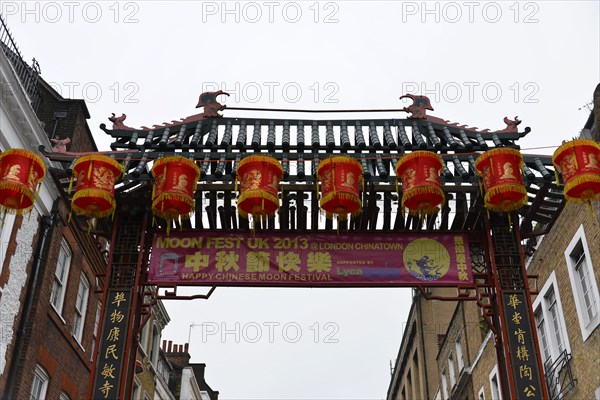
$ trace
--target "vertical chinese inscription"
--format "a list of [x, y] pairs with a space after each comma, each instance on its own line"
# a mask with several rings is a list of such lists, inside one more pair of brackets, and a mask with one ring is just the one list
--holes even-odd
[[504, 310], [508, 336], [507, 340], [511, 355], [513, 377], [517, 391], [518, 399], [542, 399], [543, 395], [539, 373], [538, 359], [536, 355], [534, 340], [530, 320], [527, 316], [528, 310], [528, 305], [526, 299], [526, 295], [524, 291], [521, 292], [507, 292], [503, 293]]
[[464, 239], [460, 236], [454, 236], [454, 244], [456, 255], [457, 269], [458, 273], [458, 277], [460, 281], [469, 281], [469, 276], [467, 272], [467, 261], [465, 251]]
[[117, 399], [120, 381], [119, 380], [124, 364], [124, 353], [130, 305], [131, 305], [131, 292], [124, 290], [109, 290], [103, 320], [103, 327], [96, 364], [97, 365], [93, 393], [94, 399]]

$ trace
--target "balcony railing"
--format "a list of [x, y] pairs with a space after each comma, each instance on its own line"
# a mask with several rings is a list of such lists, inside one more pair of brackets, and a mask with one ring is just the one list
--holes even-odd
[[38, 83], [40, 72], [39, 64], [34, 58], [30, 67], [24, 60], [4, 20], [0, 14], [0, 47], [9, 61], [12, 65], [21, 85], [27, 94], [33, 109], [37, 111], [40, 101], [40, 93], [38, 89]]
[[560, 355], [551, 365], [545, 365], [545, 374], [549, 395], [551, 400], [559, 400], [564, 398], [565, 394], [569, 392], [575, 385], [577, 381], [573, 376], [571, 368], [571, 363], [572, 355], [565, 350]]

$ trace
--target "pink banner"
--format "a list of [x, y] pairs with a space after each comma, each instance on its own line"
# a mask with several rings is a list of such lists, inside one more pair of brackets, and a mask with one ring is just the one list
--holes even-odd
[[306, 235], [296, 234], [283, 234], [199, 232], [173, 232], [168, 236], [158, 233], [154, 237], [149, 273], [149, 283], [154, 284], [239, 286], [354, 287], [387, 286], [473, 286], [473, 281], [467, 236], [460, 234], [432, 234], [416, 235], [394, 234], [351, 234], [319, 233]]

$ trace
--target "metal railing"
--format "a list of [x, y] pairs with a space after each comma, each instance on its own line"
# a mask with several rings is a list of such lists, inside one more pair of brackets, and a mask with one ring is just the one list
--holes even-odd
[[558, 400], [563, 399], [566, 394], [574, 387], [577, 381], [573, 376], [571, 368], [571, 363], [572, 355], [565, 350], [564, 350], [554, 362], [550, 365], [545, 365], [545, 374], [549, 395], [551, 400]]
[[33, 58], [31, 67], [24, 61], [20, 52], [2, 15], [0, 15], [0, 47], [11, 64], [18, 78], [21, 85], [27, 94], [33, 109], [37, 110], [41, 99], [38, 87], [38, 83], [40, 72], [40, 68], [38, 62]]

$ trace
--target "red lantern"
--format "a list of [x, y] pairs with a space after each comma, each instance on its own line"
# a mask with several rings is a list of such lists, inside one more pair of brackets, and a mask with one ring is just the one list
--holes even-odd
[[360, 212], [362, 204], [360, 197], [360, 190], [359, 188], [363, 178], [363, 168], [360, 162], [351, 157], [345, 156], [333, 156], [320, 161], [316, 172], [317, 178], [321, 183], [321, 188], [322, 194], [320, 202], [320, 206], [327, 213], [327, 217], [331, 218], [335, 213], [340, 220], [347, 220], [347, 214], [357, 215]]
[[401, 202], [401, 210], [408, 208], [411, 215], [429, 215], [437, 213], [439, 210], [438, 206], [444, 203], [445, 197], [440, 185], [440, 173], [443, 168], [443, 162], [441, 157], [434, 153], [426, 151], [415, 151], [400, 158], [396, 167], [396, 176], [401, 178], [403, 194]]
[[35, 194], [41, 181], [43, 181], [45, 174], [45, 166], [41, 159], [35, 154], [26, 150], [20, 149], [11, 149], [0, 154], [0, 209], [4, 212], [16, 212], [18, 215], [25, 211], [29, 211], [33, 206]]
[[152, 202], [152, 209], [154, 214], [169, 221], [177, 219], [181, 216], [189, 216], [194, 207], [193, 195], [196, 189], [198, 180], [200, 176], [200, 170], [194, 162], [186, 158], [179, 156], [169, 156], [156, 161], [153, 166], [152, 171], [155, 181], [153, 189]]
[[561, 145], [555, 152], [552, 160], [557, 170], [562, 173], [564, 184], [564, 195], [567, 200], [576, 201], [583, 201], [587, 202], [600, 199], [600, 145], [593, 140], [579, 139]]
[[71, 210], [77, 214], [85, 216], [89, 218], [101, 218], [110, 215], [114, 212], [116, 205], [114, 197], [114, 186], [120, 175], [122, 170], [121, 165], [115, 160], [107, 156], [101, 155], [85, 155], [77, 159], [73, 167], [73, 177], [77, 179], [75, 193], [71, 202]]
[[238, 198], [238, 212], [242, 217], [246, 218], [250, 215], [257, 216], [263, 216], [272, 214], [279, 208], [278, 190], [278, 186], [283, 174], [283, 169], [280, 163], [274, 157], [259, 155], [252, 155], [241, 160], [238, 166], [236, 173], [240, 183], [240, 194]]
[[486, 208], [491, 211], [498, 212], [510, 212], [519, 209], [527, 204], [527, 191], [523, 183], [521, 172], [523, 165], [523, 161], [520, 151], [509, 148], [497, 148], [486, 152], [477, 158], [475, 165], [476, 171], [483, 179], [485, 191], [484, 203]]

